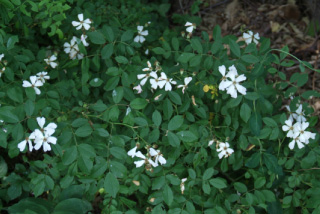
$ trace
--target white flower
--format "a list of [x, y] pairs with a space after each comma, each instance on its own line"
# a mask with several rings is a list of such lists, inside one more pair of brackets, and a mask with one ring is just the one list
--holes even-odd
[[195, 28], [196, 30], [196, 25], [190, 22], [186, 22], [185, 26], [187, 27], [186, 30], [187, 32], [192, 33]]
[[40, 127], [41, 132], [46, 132], [50, 135], [52, 135], [55, 131], [55, 130], [57, 127], [58, 126], [54, 123], [49, 123], [45, 128], [44, 126], [45, 122], [45, 118], [43, 117], [37, 117], [36, 119], [38, 123], [38, 124]]
[[45, 79], [46, 80], [50, 79], [50, 76], [47, 75], [47, 72], [43, 72], [45, 71], [37, 73], [38, 79], [39, 80], [43, 83], [45, 83]]
[[155, 72], [151, 72], [151, 73], [144, 74], [138, 74], [137, 77], [139, 80], [142, 79], [140, 83], [141, 86], [145, 85], [146, 82], [151, 75], [151, 74], [152, 73], [156, 73]]
[[1, 61], [4, 56], [4, 54], [0, 54], [0, 63]]
[[35, 144], [34, 148], [35, 150], [39, 150], [42, 145], [43, 147], [44, 152], [49, 151], [51, 151], [51, 147], [50, 144], [56, 144], [57, 138], [50, 135], [49, 131], [42, 132], [38, 129], [37, 129], [34, 131], [35, 135]]
[[151, 61], [147, 61], [147, 62], [148, 67], [146, 68], [144, 68], [141, 70], [146, 72], [147, 71], [152, 71], [152, 66], [150, 62]]
[[86, 40], [87, 39], [87, 35], [82, 34], [80, 38], [82, 43], [83, 43], [84, 46], [89, 46], [89, 42], [88, 44]]
[[59, 64], [55, 62], [54, 61], [58, 58], [54, 55], [50, 56], [48, 59], [44, 59], [45, 62], [53, 68], [54, 68]]
[[218, 155], [219, 157], [220, 160], [221, 158], [230, 156], [234, 151], [233, 149], [229, 148], [230, 146], [228, 142], [223, 143], [222, 141], [220, 144], [219, 142], [219, 147], [216, 151], [220, 153]]
[[25, 140], [21, 141], [18, 145], [18, 149], [19, 147], [20, 152], [24, 151], [25, 148], [27, 143], [28, 143], [30, 153], [33, 149], [32, 141], [30, 141], [35, 139], [35, 135], [34, 132], [30, 134], [30, 136], [25, 138]]
[[[244, 95], [246, 94], [246, 88], [239, 84], [241, 82], [245, 80], [246, 80], [246, 78], [244, 74], [238, 75], [237, 72], [236, 68], [231, 66], [229, 69], [230, 71], [225, 76], [225, 68], [224, 66], [220, 66], [219, 69], [220, 72], [223, 76], [222, 81], [219, 86], [219, 89], [224, 90], [222, 91], [227, 90], [227, 94], [230, 94], [232, 98], [237, 98], [237, 91]], [[228, 78], [230, 79], [225, 79]]]
[[285, 121], [285, 124], [287, 125], [283, 125], [282, 128], [283, 131], [288, 131], [287, 136], [287, 137], [292, 138], [294, 135], [294, 130], [293, 121], [289, 119]]
[[182, 90], [183, 94], [188, 85], [192, 80], [192, 77], [187, 77], [185, 78], [184, 79], [184, 85], [178, 85], [177, 88], [181, 88], [182, 86]]
[[129, 154], [127, 155], [133, 157], [131, 158], [135, 157], [137, 148], [137, 146], [135, 146], [135, 147], [130, 150], [129, 150], [127, 154]]
[[41, 91], [37, 88], [44, 85], [43, 84], [40, 80], [37, 80], [39, 79], [35, 76], [30, 76], [30, 82], [25, 80], [23, 81], [23, 85], [21, 86], [26, 87], [30, 87], [34, 88], [35, 91], [37, 95], [41, 94]]
[[72, 25], [77, 28], [76, 29], [76, 30], [80, 30], [83, 26], [85, 30], [89, 30], [91, 22], [91, 20], [89, 19], [85, 19], [84, 21], [83, 14], [78, 14], [78, 18], [80, 22], [76, 21], [72, 21]]
[[166, 160], [162, 155], [160, 151], [161, 150], [156, 150], [152, 148], [150, 148], [149, 151], [150, 156], [155, 156], [155, 164], [158, 165], [158, 161], [161, 165], [166, 164]]
[[146, 49], [145, 54], [148, 55], [149, 53], [149, 49]]
[[137, 90], [138, 95], [139, 94], [143, 91], [140, 84], [132, 88], [135, 90]]
[[157, 164], [150, 159], [148, 159], [139, 151], [137, 152], [136, 152], [135, 156], [140, 158], [144, 160], [134, 161], [134, 165], [135, 164], [137, 168], [142, 166], [143, 164], [148, 163], [152, 165], [153, 167], [157, 167], [159, 165]]
[[297, 143], [299, 149], [303, 148], [304, 146], [304, 144], [300, 141], [298, 135], [299, 137], [299, 133], [297, 132], [295, 132], [293, 138], [292, 136], [293, 140], [288, 144], [290, 145], [288, 145], [291, 150], [294, 149], [295, 144]]
[[299, 141], [300, 141], [307, 144], [309, 143], [309, 140], [310, 138], [315, 139], [315, 134], [308, 131], [306, 131], [306, 130], [309, 125], [309, 123], [307, 122], [298, 122], [294, 124], [294, 131], [295, 133], [299, 133]]
[[165, 91], [171, 91], [172, 89], [172, 88], [171, 84], [175, 85], [176, 83], [176, 81], [173, 81], [172, 78], [167, 78], [166, 74], [163, 72], [161, 72], [161, 76], [160, 79], [165, 82]]
[[150, 83], [152, 88], [155, 89], [157, 89], [159, 87], [161, 89], [163, 88], [166, 82], [160, 79], [157, 74], [156, 72], [152, 72], [151, 71], [150, 76], [154, 78], [152, 79], [150, 79]]
[[148, 34], [148, 30], [143, 31], [143, 26], [137, 26], [138, 34], [134, 39], [135, 42], [138, 42], [143, 43], [145, 40], [144, 36], [147, 36]]
[[64, 45], [64, 50], [66, 54], [67, 52], [67, 54], [71, 52], [71, 50], [75, 48], [76, 42], [77, 41], [73, 39], [69, 42], [71, 43], [65, 42]]
[[294, 115], [293, 113], [294, 120], [295, 118], [297, 122], [305, 122], [306, 120], [305, 116], [304, 118], [304, 113], [303, 108], [301, 103], [295, 113]]
[[256, 33], [254, 36], [252, 31], [248, 31], [248, 33], [243, 33], [243, 38], [244, 38], [246, 43], [249, 44], [253, 42], [256, 44], [260, 43], [257, 41], [260, 39], [259, 34], [260, 33]]

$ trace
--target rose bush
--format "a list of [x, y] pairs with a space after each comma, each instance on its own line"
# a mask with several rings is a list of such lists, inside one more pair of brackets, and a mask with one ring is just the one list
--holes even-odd
[[[222, 36], [219, 25], [214, 28], [212, 41], [207, 32], [199, 32], [196, 27], [201, 21], [196, 17], [176, 14], [173, 18], [176, 28], [170, 28], [166, 14], [171, 6], [165, 1], [75, 1], [71, 0], [41, 1], [1, 0], [0, 58], [0, 114], [1, 178], [0, 205], [4, 213], [114, 213], [291, 213], [319, 213], [319, 135], [314, 126], [319, 122], [307, 100], [320, 95], [317, 91], [303, 91], [299, 88], [308, 83], [308, 75], [311, 65], [290, 55], [287, 46], [280, 50], [270, 50], [270, 40], [250, 31], [244, 32], [241, 38], [231, 35]], [[289, 76], [284, 69], [296, 63], [291, 59], [298, 59], [300, 71]]]

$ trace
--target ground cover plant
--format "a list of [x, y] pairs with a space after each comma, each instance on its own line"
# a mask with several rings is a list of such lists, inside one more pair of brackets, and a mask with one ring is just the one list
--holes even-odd
[[[57, 214], [102, 213], [257, 213], [320, 213], [319, 190], [319, 135], [315, 128], [318, 121], [307, 101], [320, 96], [318, 91], [302, 91], [298, 89], [308, 82], [308, 70], [314, 70], [310, 64], [289, 54], [288, 47], [276, 50], [270, 48], [271, 40], [245, 28], [239, 37], [232, 35], [222, 36], [220, 26], [215, 26], [211, 39], [208, 33], [196, 30], [201, 21], [198, 17], [190, 15], [176, 15], [172, 21], [177, 27], [171, 27], [166, 15], [171, 6], [168, 1], [74, 1], [70, 0], [48, 1], [0, 0], [1, 7], [0, 52], [0, 145], [1, 213], [53, 213]], [[293, 59], [298, 60], [300, 71], [289, 76], [282, 69], [294, 65]]]

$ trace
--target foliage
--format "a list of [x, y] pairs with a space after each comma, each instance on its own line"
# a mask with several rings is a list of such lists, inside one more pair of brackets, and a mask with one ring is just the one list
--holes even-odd
[[[319, 122], [306, 102], [311, 97], [320, 97], [317, 91], [300, 91], [300, 87], [307, 84], [310, 65], [306, 62], [300, 62], [300, 72], [289, 77], [284, 68], [293, 66], [294, 62], [288, 59], [288, 47], [278, 51], [270, 50], [270, 40], [262, 37], [258, 44], [246, 42], [233, 35], [222, 36], [219, 26], [214, 27], [212, 42], [207, 32], [184, 33], [186, 22], [199, 24], [197, 17], [174, 14], [174, 22], [182, 26], [170, 29], [166, 13], [171, 9], [167, 1], [64, 1], [0, 0], [1, 7], [0, 53], [4, 54], [0, 67], [3, 71], [0, 80], [0, 144], [1, 148], [0, 167], [1, 190], [0, 195], [0, 207], [10, 213], [129, 213], [297, 213], [319, 213], [319, 176], [317, 172], [320, 158], [319, 135], [314, 136], [300, 149], [296, 145], [292, 151], [288, 146], [291, 140], [281, 128], [290, 115], [283, 106], [288, 103], [292, 112], [297, 111], [300, 103], [309, 124], [308, 131], [316, 132], [314, 127]], [[219, 90], [222, 75], [219, 71], [223, 65], [228, 68], [234, 65], [239, 74], [245, 75], [246, 80], [240, 83], [246, 89], [246, 93], [238, 93], [234, 99], [227, 90]], [[56, 139], [56, 144], [51, 142], [49, 151], [30, 149], [28, 143], [21, 153], [17, 145], [37, 129]], [[147, 74], [150, 70], [161, 72], [177, 84], [171, 83], [172, 90], [167, 90], [167, 85], [159, 88], [158, 82], [150, 83], [150, 79], [141, 87], [142, 93], [132, 88], [142, 85], [138, 75]], [[45, 70], [50, 77], [39, 88], [41, 92], [38, 96], [32, 87], [21, 87], [29, 78]], [[76, 30], [73, 21], [79, 21], [78, 14], [83, 14], [85, 19], [90, 18], [91, 28]], [[44, 131], [38, 120], [44, 116], [47, 125], [53, 123], [58, 126], [52, 131]], [[228, 142], [231, 150], [220, 157], [222, 142]], [[74, 42], [75, 55], [64, 51], [66, 42], [70, 45]], [[145, 162], [140, 162], [135, 150], [148, 154]], [[57, 55], [57, 66], [49, 64], [47, 58]], [[139, 32], [146, 40], [142, 43], [134, 41]], [[165, 158], [165, 164], [151, 165], [157, 159]], [[144, 36], [137, 26], [143, 26], [148, 32]], [[159, 149], [162, 153], [151, 155], [152, 148]], [[86, 36], [87, 47], [81, 35]], [[134, 154], [132, 159], [128, 154], [129, 150]]]

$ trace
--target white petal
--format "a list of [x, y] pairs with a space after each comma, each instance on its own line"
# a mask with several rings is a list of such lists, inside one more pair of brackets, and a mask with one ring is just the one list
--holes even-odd
[[135, 156], [143, 159], [146, 159], [145, 155], [144, 155], [139, 151], [137, 152], [136, 152]]
[[38, 117], [36, 118], [37, 120], [38, 124], [42, 129], [44, 126], [45, 122], [45, 118], [43, 117]]
[[185, 26], [192, 26], [192, 23], [190, 22], [186, 22]]
[[161, 165], [166, 164], [166, 159], [164, 157], [160, 155], [159, 157], [159, 161]]
[[37, 81], [37, 77], [35, 76], [30, 76], [30, 80], [32, 84], [35, 84]]
[[78, 19], [81, 21], [83, 21], [83, 14], [78, 14]]
[[32, 87], [32, 84], [28, 81], [24, 80], [23, 83], [23, 85], [21, 86], [26, 87]]
[[90, 25], [86, 23], [83, 23], [83, 28], [84, 26], [85, 30], [89, 30], [90, 29]]
[[139, 40], [141, 44], [142, 43], [146, 40], [145, 39], [143, 36], [139, 36]]
[[24, 151], [24, 150], [26, 146], [27, 141], [25, 140], [21, 141], [18, 145], [18, 149], [19, 147], [20, 152]]
[[187, 28], [186, 31], [190, 33], [192, 33], [193, 29], [193, 26], [191, 26]]
[[138, 168], [142, 166], [145, 162], [145, 160], [140, 160], [138, 161], [134, 161], [134, 163], [136, 166], [136, 168]]
[[158, 165], [158, 163], [153, 161], [150, 159], [148, 159], [149, 165], [150, 163], [153, 167], [157, 167]]
[[243, 38], [246, 39], [253, 37], [251, 35], [247, 33], [243, 33]]
[[291, 128], [289, 126], [285, 125], [283, 125], [282, 128], [283, 131], [287, 131]]
[[137, 26], [137, 29], [140, 33], [143, 29], [143, 26]]
[[288, 145], [291, 150], [293, 150], [295, 145], [295, 140], [293, 140], [288, 144], [290, 145]]
[[54, 68], [59, 64], [55, 62], [54, 62], [50, 62], [50, 66], [53, 68]]
[[237, 84], [236, 87], [239, 93], [244, 94], [242, 95], [246, 95], [246, 88], [239, 84]]
[[49, 151], [51, 151], [51, 146], [46, 142], [43, 143], [43, 148], [44, 152]]
[[137, 35], [134, 39], [135, 40], [133, 41], [138, 43], [139, 41], [139, 37], [141, 36]]
[[226, 72], [226, 68], [223, 64], [222, 66], [219, 66], [219, 71], [223, 77], [224, 75], [225, 77]]
[[236, 78], [236, 82], [241, 82], [245, 80], [246, 80], [246, 78], [244, 74], [242, 74]]
[[50, 137], [47, 137], [47, 142], [54, 144], [56, 144], [57, 140], [57, 138], [52, 136], [48, 136]]
[[127, 154], [129, 154], [127, 155], [133, 157], [131, 158], [135, 157], [137, 147], [135, 145], [135, 147], [130, 150], [129, 150]]
[[76, 21], [72, 21], [72, 25], [75, 27], [80, 25], [81, 23]]
[[148, 34], [148, 30], [144, 30], [146, 31], [142, 31], [140, 34], [140, 35], [147, 36]]
[[162, 89], [166, 83], [166, 80], [160, 80], [162, 81], [158, 81], [158, 85], [160, 89]]
[[170, 83], [168, 82], [166, 82], [165, 87], [165, 91], [171, 91], [172, 89], [172, 87]]
[[35, 150], [39, 150], [42, 145], [43, 142], [42, 141], [38, 141], [35, 145], [34, 148]]
[[227, 88], [227, 93], [231, 95], [231, 97], [236, 98], [237, 98], [237, 90], [236, 90], [234, 85], [231, 85], [231, 86]]
[[158, 82], [154, 79], [150, 79], [150, 83], [152, 88], [155, 89], [157, 89], [158, 85]]
[[224, 90], [232, 85], [232, 82], [228, 80], [223, 80], [225, 81], [221, 81], [221, 83], [219, 85], [219, 90], [224, 91]]
[[143, 87], [148, 79], [148, 77], [147, 77], [143, 79], [140, 83], [141, 87], [142, 85]]
[[192, 81], [192, 77], [186, 77], [184, 80], [185, 85], [187, 85]]
[[158, 153], [155, 149], [151, 148], [149, 149], [149, 153], [151, 156], [155, 156], [159, 154]]

